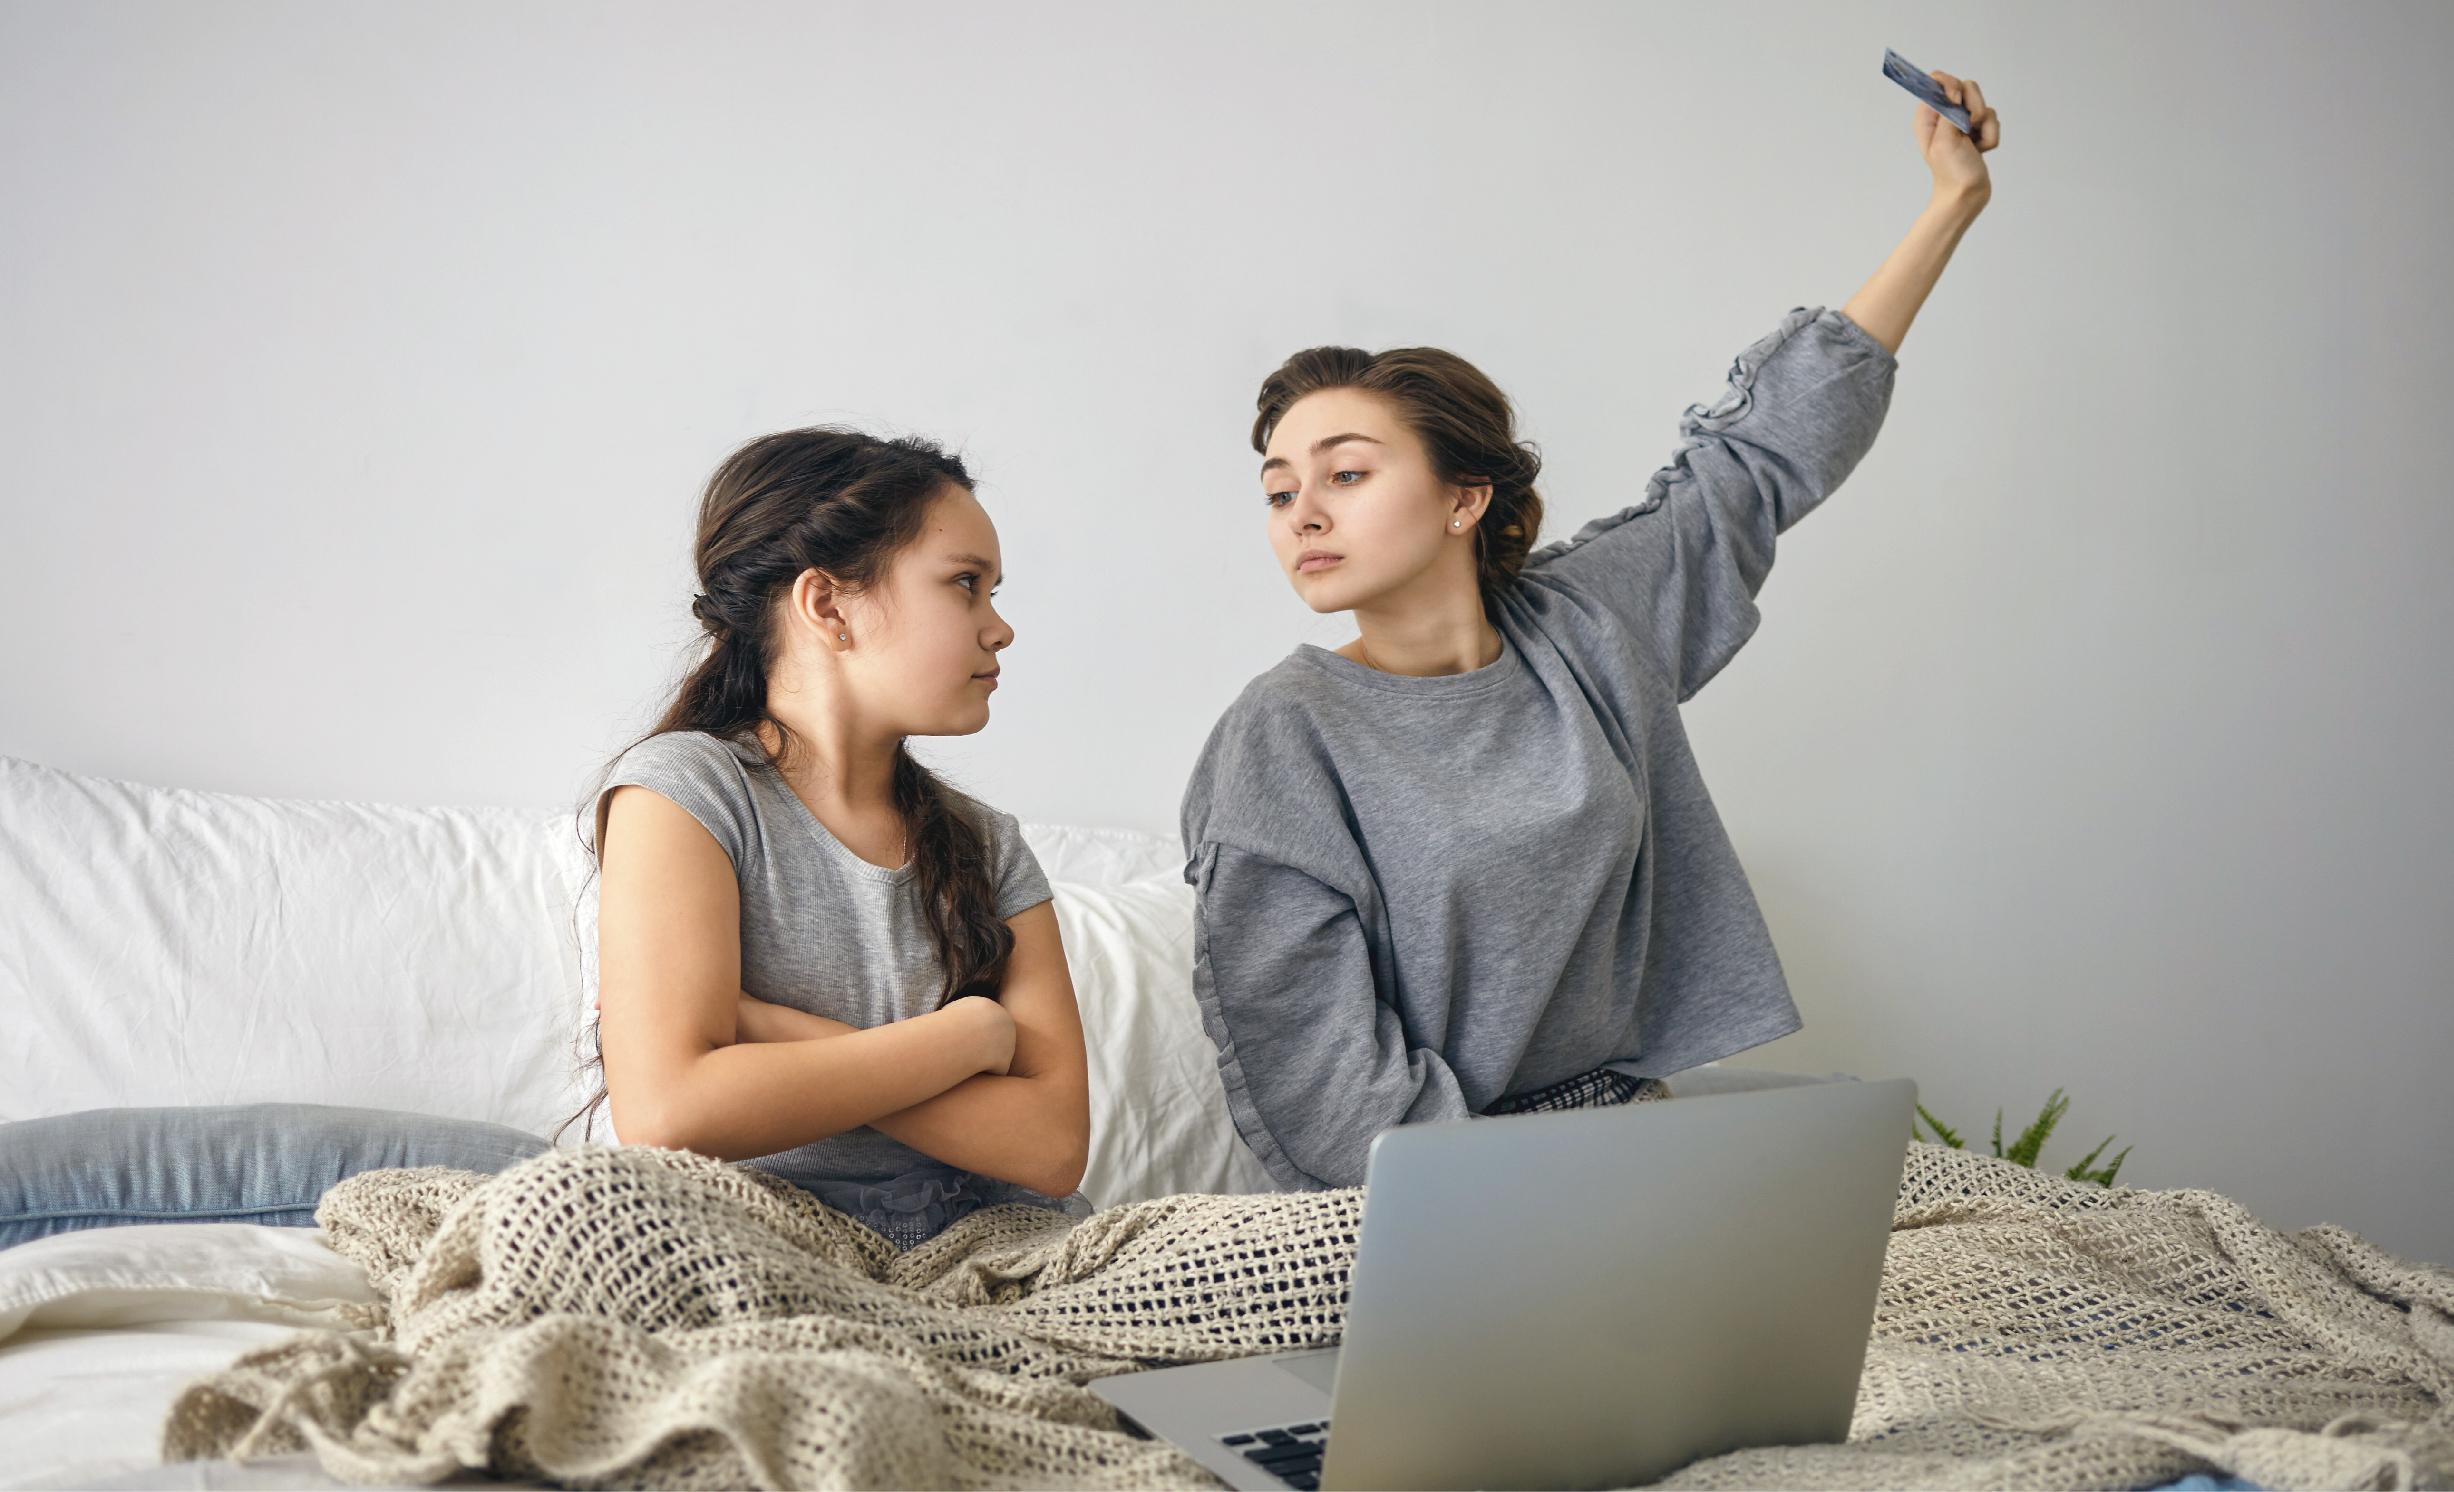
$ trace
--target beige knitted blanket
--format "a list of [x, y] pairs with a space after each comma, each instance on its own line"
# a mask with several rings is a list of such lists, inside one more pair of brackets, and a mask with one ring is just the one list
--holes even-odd
[[[357, 1482], [428, 1483], [468, 1468], [586, 1487], [1214, 1487], [1206, 1473], [1165, 1445], [1128, 1436], [1083, 1382], [1145, 1364], [1214, 1359], [1337, 1341], [1363, 1193], [1173, 1198], [1074, 1220], [1012, 1207], [977, 1214], [911, 1254], [758, 1174], [677, 1153], [591, 1147], [542, 1155], [493, 1179], [441, 1170], [369, 1172], [331, 1191], [318, 1216], [337, 1249], [366, 1265], [387, 1306], [362, 1332], [311, 1334], [253, 1354], [183, 1393], [164, 1432], [168, 1460], [312, 1450], [330, 1473]], [[2447, 1486], [2454, 1446], [2454, 1272], [2400, 1261], [2331, 1226], [2280, 1236], [2220, 1195], [2076, 1186], [1993, 1159], [1912, 1144], [1851, 1439], [1842, 1445], [1746, 1451], [1690, 1465], [1666, 1485], [1701, 1487], [2144, 1487], [2212, 1466], [2272, 1488]]]

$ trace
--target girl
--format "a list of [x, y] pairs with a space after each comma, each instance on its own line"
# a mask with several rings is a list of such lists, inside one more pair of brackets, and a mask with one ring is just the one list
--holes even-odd
[[1013, 820], [947, 789], [905, 751], [906, 736], [970, 734], [985, 726], [1010, 630], [991, 601], [1000, 573], [998, 538], [960, 462], [927, 442], [813, 428], [764, 437], [737, 450], [710, 479], [699, 515], [694, 610], [710, 646], [651, 735], [618, 758], [597, 799], [601, 1045], [614, 1129], [623, 1140], [739, 1160], [788, 1180], [908, 1248], [982, 1205], [1016, 1202], [1074, 1212], [1088, 1147], [1087, 1064], [1048, 885]]
[[1262, 384], [1254, 433], [1273, 551], [1297, 593], [1318, 612], [1353, 611], [1360, 636], [1334, 652], [1306, 646], [1248, 687], [1215, 728], [1183, 801], [1189, 880], [1197, 887], [1196, 987], [1239, 1131], [1284, 1188], [1360, 1184], [1371, 1138], [1393, 1124], [1658, 1097], [1658, 1077], [1782, 1036], [1799, 1025], [1770, 939], [1684, 738], [1678, 709], [1749, 637], [1776, 536], [1836, 488], [1872, 443], [1889, 401], [1897, 346], [1986, 199], [1999, 123], [1974, 84], [1933, 75], [1974, 117], [1971, 139], [1920, 104], [1913, 128], [1935, 188], [1915, 227], [1841, 313], [1798, 311], [1740, 357], [1722, 402], [1688, 411], [1684, 445], [1635, 506], [1537, 554], [1539, 457], [1515, 438], [1508, 399], [1469, 363], [1437, 349], [1298, 352]]

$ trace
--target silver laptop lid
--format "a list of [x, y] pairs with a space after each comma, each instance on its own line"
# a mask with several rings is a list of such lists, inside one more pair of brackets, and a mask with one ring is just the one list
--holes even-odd
[[1375, 1140], [1322, 1486], [1332, 1489], [1603, 1487], [1650, 1482], [1688, 1461], [1739, 1447], [1844, 1439], [1854, 1405], [1910, 1123], [1913, 1083], [1834, 1083], [1612, 1108], [1394, 1128]]

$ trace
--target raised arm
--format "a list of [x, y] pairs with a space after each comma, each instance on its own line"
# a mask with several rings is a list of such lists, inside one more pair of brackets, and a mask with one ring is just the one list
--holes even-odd
[[1657, 658], [1680, 702], [1708, 683], [1752, 635], [1760, 619], [1754, 598], [1772, 568], [1780, 535], [1837, 489], [1873, 444], [1888, 408], [1897, 363], [1863, 328], [1836, 312], [1800, 309], [1737, 358], [1722, 398], [1688, 408], [1680, 423], [1681, 446], [1648, 483], [1643, 503], [1589, 524], [1571, 539], [1533, 556], [1521, 581], [1531, 592], [1556, 588], [1614, 615], [1637, 647]]
[[1953, 102], [1968, 108], [1976, 136], [1965, 136], [1925, 105], [1917, 103], [1912, 132], [1933, 176], [1933, 195], [1911, 229], [1878, 270], [1843, 308], [1845, 314], [1889, 351], [1896, 353], [1921, 307], [1950, 260], [1963, 235], [1990, 199], [1990, 174], [1982, 155], [2000, 144], [2000, 123], [1976, 84], [1938, 71], [1932, 74]]
[[628, 1142], [689, 1149], [723, 1159], [743, 1159], [792, 1149], [913, 1107], [980, 1073], [1007, 1072], [1015, 1054], [1016, 1022], [997, 1002], [970, 996], [927, 1015], [822, 1041], [740, 1042], [739, 890], [731, 862], [709, 832], [676, 803], [643, 787], [628, 786], [611, 794], [601, 848], [600, 1005], [605, 1067], [615, 1129]]
[[1871, 446], [1889, 407], [1897, 348], [1965, 232], [1990, 197], [1990, 176], [1982, 156], [2000, 141], [2000, 121], [1974, 84], [1937, 72], [1948, 94], [1969, 107], [1977, 137], [1966, 137], [1919, 103], [1913, 134], [1933, 176], [1933, 194], [1911, 230], [1840, 314], [1794, 310], [1776, 331], [1739, 355], [1722, 398], [1686, 411], [1672, 462], [1651, 478], [1643, 503], [1590, 524], [1573, 539], [1534, 556], [1524, 574], [1528, 585], [1559, 584], [1612, 611], [1659, 656], [1682, 702], [1709, 681], [1752, 635], [1760, 619], [1754, 599], [1773, 563], [1778, 537], [1837, 488]]

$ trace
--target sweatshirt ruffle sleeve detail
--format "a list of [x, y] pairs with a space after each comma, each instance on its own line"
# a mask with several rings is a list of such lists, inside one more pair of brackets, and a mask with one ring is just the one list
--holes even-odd
[[1207, 1033], [1215, 1046], [1230, 1113], [1242, 1137], [1281, 1188], [1295, 1191], [1363, 1184], [1371, 1139], [1392, 1125], [1466, 1116], [1470, 1111], [1455, 1075], [1437, 1051], [1414, 1045], [1397, 1011], [1380, 998], [1367, 940], [1352, 900], [1300, 871], [1227, 845], [1198, 845], [1189, 874], [1198, 892], [1193, 985]]
[[1746, 438], [1761, 397], [1774, 405], [1756, 424], [1769, 427], [1753, 442], [1788, 450], [1803, 473], [1816, 479], [1798, 488], [1765, 493], [1770, 500], [1805, 498], [1803, 503], [1784, 504], [1776, 526], [1784, 531], [1838, 486], [1871, 445], [1888, 408], [1897, 359], [1843, 313], [1818, 307], [1792, 309], [1772, 332], [1737, 355], [1719, 400], [1688, 407], [1679, 424], [1681, 442], [1669, 464], [1652, 475], [1637, 511], [1650, 511], [1666, 501], [1674, 484], [1694, 476], [1690, 456], [1728, 437]]
[[1613, 609], [1675, 675], [1681, 701], [1710, 681], [1752, 634], [1759, 619], [1754, 599], [1773, 563], [1777, 537], [1835, 491], [1871, 447], [1888, 410], [1897, 364], [1891, 354], [1845, 315], [1820, 308], [1800, 308], [1736, 358], [1721, 398], [1686, 410], [1671, 461], [1649, 478], [1643, 501], [1533, 555], [1524, 581], [1574, 589]]

